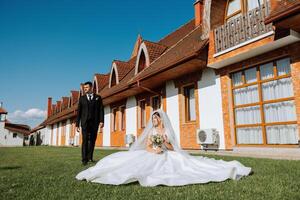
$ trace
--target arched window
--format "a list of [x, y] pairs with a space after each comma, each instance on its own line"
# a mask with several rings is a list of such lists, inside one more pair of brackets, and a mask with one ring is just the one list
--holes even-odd
[[111, 76], [112, 76], [111, 79], [111, 86], [112, 88], [115, 84], [116, 86], [116, 73], [114, 69], [113, 70]]
[[227, 3], [226, 13], [225, 17], [225, 21], [228, 21], [238, 17], [242, 15], [255, 8], [259, 7], [263, 4], [267, 2], [269, 0], [228, 0]]
[[146, 59], [144, 51], [142, 49], [140, 56], [138, 66], [138, 72], [142, 71], [146, 66]]

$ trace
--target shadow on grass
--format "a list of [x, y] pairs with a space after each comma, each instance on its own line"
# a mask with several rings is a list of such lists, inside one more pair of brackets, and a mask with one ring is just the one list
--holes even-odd
[[0, 171], [3, 170], [13, 170], [23, 168], [20, 166], [2, 166], [4, 167], [0, 167]]

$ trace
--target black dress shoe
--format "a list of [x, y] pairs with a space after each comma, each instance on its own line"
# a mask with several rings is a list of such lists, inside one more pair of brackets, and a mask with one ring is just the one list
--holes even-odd
[[88, 160], [93, 163], [97, 162], [96, 161], [92, 159]]

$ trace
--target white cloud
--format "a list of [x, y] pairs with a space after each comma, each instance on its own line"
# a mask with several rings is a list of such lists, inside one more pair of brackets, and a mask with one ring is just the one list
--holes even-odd
[[32, 108], [25, 111], [25, 112], [21, 110], [17, 110], [12, 113], [8, 113], [8, 120], [12, 122], [12, 123], [16, 123], [27, 124], [31, 126], [32, 127], [36, 125], [46, 118], [46, 111], [36, 108]]

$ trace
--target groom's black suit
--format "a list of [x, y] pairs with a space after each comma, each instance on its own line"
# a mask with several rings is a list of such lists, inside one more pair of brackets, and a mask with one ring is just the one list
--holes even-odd
[[99, 123], [104, 123], [104, 108], [103, 106], [101, 97], [99, 95], [93, 94], [93, 96], [90, 101], [87, 96], [88, 95], [84, 95], [80, 97], [78, 105], [78, 112], [77, 116], [76, 127], [79, 127], [80, 122], [81, 123], [82, 133], [82, 162], [86, 162], [93, 159], [93, 153], [97, 136], [98, 129], [99, 125]]

